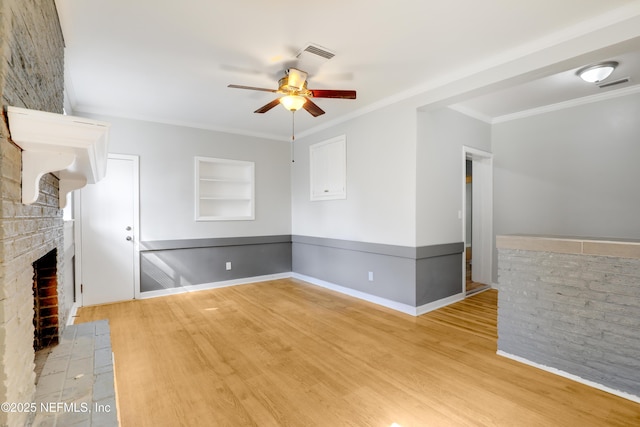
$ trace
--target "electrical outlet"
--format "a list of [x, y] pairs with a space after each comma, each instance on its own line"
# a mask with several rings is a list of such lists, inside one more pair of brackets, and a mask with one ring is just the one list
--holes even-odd
[[373, 281], [374, 280], [373, 276], [373, 272], [371, 271], [369, 271], [368, 274], [368, 279], [369, 281]]
[[231, 262], [226, 262], [226, 270], [230, 270], [232, 269]]

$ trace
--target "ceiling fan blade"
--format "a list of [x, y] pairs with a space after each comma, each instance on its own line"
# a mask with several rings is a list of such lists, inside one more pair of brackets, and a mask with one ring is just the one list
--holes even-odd
[[262, 91], [274, 93], [277, 93], [277, 90], [269, 89], [265, 88], [253, 87], [250, 86], [236, 85], [231, 84], [227, 86], [230, 88], [246, 89], [249, 90]]
[[276, 98], [276, 99], [267, 104], [255, 111], [253, 112], [256, 113], [265, 113], [270, 110], [276, 106], [280, 103], [280, 98]]
[[306, 102], [303, 104], [303, 108], [307, 111], [314, 117], [321, 116], [319, 115], [325, 114], [325, 111], [324, 111], [316, 104], [309, 99], [307, 98]]
[[318, 98], [329, 98], [350, 99], [356, 99], [356, 91], [352, 90], [314, 90], [310, 90], [313, 97]]

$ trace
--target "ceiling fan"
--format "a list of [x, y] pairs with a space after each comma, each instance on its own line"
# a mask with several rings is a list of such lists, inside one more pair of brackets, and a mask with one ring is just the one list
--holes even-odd
[[255, 111], [255, 113], [265, 113], [275, 107], [276, 105], [281, 104], [288, 110], [294, 112], [303, 108], [313, 116], [316, 117], [326, 113], [309, 98], [356, 99], [356, 91], [352, 90], [307, 89], [307, 78], [308, 74], [304, 71], [294, 68], [290, 68], [285, 71], [285, 75], [278, 81], [278, 89], [271, 89], [239, 85], [228, 85], [229, 88], [234, 88], [270, 92], [284, 95], [274, 100]]

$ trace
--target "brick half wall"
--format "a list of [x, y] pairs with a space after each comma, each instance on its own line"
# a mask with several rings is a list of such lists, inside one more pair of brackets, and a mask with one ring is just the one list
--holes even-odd
[[498, 350], [544, 366], [556, 369], [614, 390], [640, 397], [640, 287], [640, 259], [502, 248], [498, 248], [499, 299], [498, 318]]

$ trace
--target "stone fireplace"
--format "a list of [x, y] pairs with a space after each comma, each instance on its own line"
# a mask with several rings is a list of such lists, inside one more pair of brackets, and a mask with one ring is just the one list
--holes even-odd
[[[37, 203], [33, 205], [22, 205], [19, 201], [20, 180], [7, 179], [5, 171], [12, 168], [11, 161], [19, 163], [20, 150], [5, 140], [0, 142], [2, 146], [0, 161], [3, 176], [1, 221], [2, 229], [0, 275], [2, 279], [0, 309], [0, 347], [2, 354], [2, 374], [5, 379], [0, 385], [0, 393], [6, 402], [30, 402], [35, 392], [34, 350], [34, 264], [40, 264], [43, 259], [54, 264], [46, 275], [56, 283], [62, 283], [63, 260], [54, 254], [63, 252], [63, 222], [60, 211], [57, 207], [57, 179], [52, 175], [43, 176], [43, 190]], [[51, 296], [40, 298], [40, 320], [53, 313], [52, 300], [64, 301], [63, 288], [56, 285], [54, 292], [49, 285], [47, 291]], [[56, 341], [61, 328], [65, 323], [65, 307], [56, 307], [55, 311], [60, 313], [55, 326], [51, 324], [42, 331], [41, 340]], [[3, 414], [9, 418], [20, 414]], [[18, 200], [11, 200], [11, 195], [17, 195]]]
[[[41, 185], [43, 190], [37, 203], [23, 206], [18, 200], [11, 200], [10, 195], [19, 195], [20, 181], [7, 179], [4, 172], [11, 163], [20, 159], [20, 151], [8, 141], [1, 141], [0, 167], [3, 173], [1, 222], [2, 228], [0, 276], [2, 278], [0, 308], [0, 346], [4, 381], [0, 382], [0, 393], [4, 402], [31, 402], [35, 392], [34, 349], [35, 328], [34, 265], [49, 264], [48, 268], [40, 270], [42, 294], [39, 298], [38, 322], [43, 323], [39, 338], [40, 344], [57, 342], [59, 334], [65, 323], [65, 307], [54, 307], [54, 301], [65, 301], [62, 287], [58, 287], [56, 283], [62, 283], [63, 261], [56, 253], [63, 253], [63, 222], [60, 211], [57, 207], [57, 179], [51, 174], [44, 176]], [[20, 425], [19, 421], [11, 421], [12, 417], [19, 417], [26, 414], [0, 414], [7, 417], [6, 421], [0, 418], [0, 424]], [[51, 321], [54, 312], [57, 320]]]
[[[47, 173], [40, 179], [40, 191], [36, 203], [26, 205], [21, 202], [21, 185], [22, 155], [20, 147], [12, 141], [6, 114], [6, 106], [16, 106], [58, 113], [63, 113], [64, 42], [53, 0], [1, 0], [0, 6], [0, 92], [2, 103], [0, 114], [0, 379], [0, 402], [32, 402], [35, 394], [34, 349], [34, 263], [51, 253], [57, 254], [55, 262], [55, 276], [58, 284], [63, 283], [64, 261], [64, 225], [61, 211], [58, 207], [59, 182], [57, 177]], [[0, 425], [21, 426], [26, 424], [28, 413], [0, 413]], [[64, 327], [69, 307], [59, 305], [58, 310], [58, 334]], [[57, 286], [57, 300], [64, 303], [64, 286]]]

